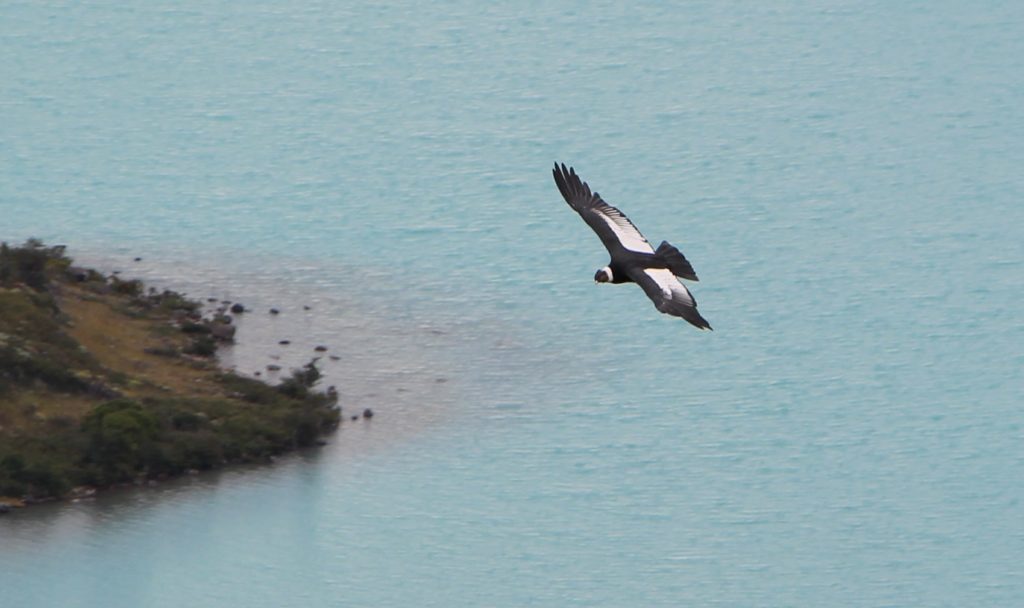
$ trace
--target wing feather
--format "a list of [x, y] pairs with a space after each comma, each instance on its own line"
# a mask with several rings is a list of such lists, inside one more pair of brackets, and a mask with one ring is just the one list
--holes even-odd
[[629, 219], [618, 209], [606, 203], [597, 192], [591, 192], [590, 187], [578, 177], [573, 168], [556, 163], [553, 172], [554, 179], [564, 199], [596, 233], [610, 253], [614, 255], [624, 249], [636, 252], [654, 254], [654, 249], [643, 235]]
[[690, 292], [669, 269], [645, 268], [629, 275], [633, 280], [638, 283], [660, 312], [682, 318], [700, 329], [712, 329], [708, 322], [703, 318], [697, 310], [697, 302]]

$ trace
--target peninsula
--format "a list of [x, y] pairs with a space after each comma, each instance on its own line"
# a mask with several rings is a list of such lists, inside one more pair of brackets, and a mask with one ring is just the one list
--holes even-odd
[[341, 420], [336, 393], [313, 390], [320, 376], [315, 359], [275, 386], [219, 368], [215, 357], [218, 346], [233, 339], [231, 316], [221, 311], [204, 311], [202, 304], [173, 291], [149, 289], [140, 282], [74, 266], [62, 246], [50, 247], [34, 239], [18, 247], [0, 244], [0, 512], [28, 503], [93, 494], [97, 489], [161, 479], [235, 463], [261, 461], [293, 449], [314, 445]]

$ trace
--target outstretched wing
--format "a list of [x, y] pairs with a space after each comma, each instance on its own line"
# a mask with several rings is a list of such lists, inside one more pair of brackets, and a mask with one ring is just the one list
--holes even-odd
[[671, 270], [663, 268], [639, 268], [630, 272], [630, 276], [644, 291], [660, 312], [671, 315], [681, 317], [693, 325], [701, 329], [712, 329], [709, 324], [698, 312], [696, 300], [689, 291], [676, 277]]
[[654, 253], [654, 249], [643, 235], [621, 211], [603, 201], [598, 193], [591, 191], [588, 185], [579, 178], [571, 167], [556, 163], [553, 172], [554, 179], [561, 193], [567, 202], [595, 232], [613, 257], [623, 249], [641, 253]]

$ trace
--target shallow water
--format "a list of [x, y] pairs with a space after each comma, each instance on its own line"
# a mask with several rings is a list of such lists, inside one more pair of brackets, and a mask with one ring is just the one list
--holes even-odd
[[[740, 6], [698, 1], [681, 7], [522, 3], [514, 7], [444, 6], [180, 2], [173, 7], [11, 2], [1, 7], [0, 240], [68, 243], [76, 259], [205, 297], [242, 300], [252, 308], [226, 361], [243, 372], [302, 365], [320, 343], [341, 359], [321, 361], [347, 408], [374, 408], [373, 424], [347, 423], [326, 448], [257, 467], [30, 510], [0, 519], [0, 603], [31, 606], [365, 606], [1016, 605], [1024, 601], [1022, 368], [1024, 361], [1023, 113], [1024, 11], [1019, 3], [774, 3]], [[595, 286], [590, 277], [607, 260], [599, 242], [562, 202], [549, 176], [553, 159], [568, 162], [655, 241], [666, 238], [684, 250], [703, 280], [692, 288], [715, 332], [705, 334], [657, 313], [635, 286]]]

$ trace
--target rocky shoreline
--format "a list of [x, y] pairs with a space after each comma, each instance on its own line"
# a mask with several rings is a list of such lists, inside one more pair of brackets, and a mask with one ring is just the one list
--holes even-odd
[[[266, 461], [291, 450], [323, 444], [323, 436], [334, 431], [343, 419], [336, 389], [315, 390], [321, 375], [316, 363], [327, 347], [315, 348], [316, 357], [274, 386], [218, 367], [217, 349], [235, 339], [234, 316], [251, 313], [240, 302], [191, 300], [174, 291], [149, 289], [142, 282], [75, 266], [62, 246], [48, 247], [32, 239], [19, 247], [0, 246], [0, 513], [37, 502], [87, 498], [104, 489], [127, 485], [142, 485], [235, 463]], [[368, 410], [350, 417], [368, 419], [374, 414]]]

